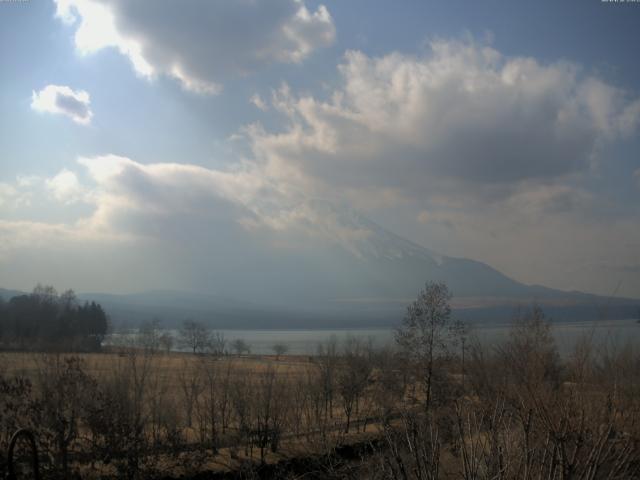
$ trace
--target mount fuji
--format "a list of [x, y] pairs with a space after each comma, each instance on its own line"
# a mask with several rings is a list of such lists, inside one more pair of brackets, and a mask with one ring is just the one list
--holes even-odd
[[132, 325], [157, 316], [167, 325], [176, 325], [186, 318], [197, 319], [218, 328], [319, 328], [387, 326], [397, 324], [426, 281], [445, 282], [453, 295], [452, 306], [457, 317], [469, 322], [506, 322], [512, 318], [516, 309], [536, 303], [554, 320], [568, 321], [636, 318], [640, 300], [606, 297], [574, 291], [564, 291], [520, 282], [479, 261], [442, 255], [392, 233], [355, 211], [319, 201], [306, 206], [316, 222], [310, 225], [316, 237], [330, 241], [316, 241], [298, 249], [264, 249], [258, 252], [246, 250], [248, 259], [227, 259], [217, 268], [208, 269], [208, 276], [199, 291], [153, 290], [130, 294], [83, 293], [78, 296], [83, 300], [96, 300], [105, 307], [116, 325]]

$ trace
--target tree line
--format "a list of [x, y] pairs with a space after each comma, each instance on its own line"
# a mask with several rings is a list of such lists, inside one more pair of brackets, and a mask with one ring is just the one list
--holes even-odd
[[4, 349], [37, 350], [59, 349], [71, 351], [94, 351], [99, 349], [108, 329], [108, 317], [101, 305], [95, 302], [80, 302], [72, 289], [59, 294], [53, 287], [39, 285], [29, 294], [15, 296], [7, 301], [0, 298], [0, 344]]
[[[112, 342], [112, 346], [119, 347], [137, 348], [153, 353], [163, 352], [168, 353], [176, 349], [196, 355], [210, 355], [217, 357], [234, 353], [238, 356], [251, 354], [251, 345], [242, 338], [237, 338], [230, 342], [225, 338], [224, 333], [210, 329], [207, 325], [202, 322], [191, 319], [187, 319], [183, 321], [180, 328], [177, 332], [177, 336], [173, 336], [170, 331], [163, 328], [161, 322], [157, 317], [151, 320], [143, 322], [137, 330], [135, 334], [122, 337]], [[277, 342], [270, 346], [277, 359], [289, 351], [289, 347], [285, 343]]]

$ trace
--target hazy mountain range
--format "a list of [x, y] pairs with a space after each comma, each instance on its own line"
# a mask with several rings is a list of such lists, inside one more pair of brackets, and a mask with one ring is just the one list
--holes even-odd
[[[272, 262], [270, 272], [260, 272], [258, 279], [248, 278], [246, 291], [201, 293], [159, 290], [128, 294], [82, 293], [78, 295], [81, 300], [95, 300], [104, 306], [116, 326], [132, 326], [142, 321], [157, 317], [167, 325], [175, 325], [187, 318], [201, 320], [219, 328], [306, 328], [375, 326], [392, 325], [401, 319], [407, 306], [415, 297], [426, 281], [445, 281], [452, 292], [455, 315], [467, 321], [508, 321], [518, 307], [539, 303], [553, 320], [596, 320], [620, 318], [634, 318], [640, 310], [640, 300], [604, 297], [573, 291], [567, 292], [536, 285], [526, 285], [510, 278], [486, 264], [468, 259], [443, 256], [394, 234], [353, 211], [335, 209], [324, 204], [314, 206], [318, 209], [331, 209], [332, 218], [342, 227], [358, 234], [347, 246], [329, 246], [320, 258], [333, 257], [331, 262], [319, 261], [301, 262], [293, 275], [290, 268], [277, 269]], [[6, 299], [21, 292], [0, 289], [0, 295]], [[262, 288], [262, 297], [249, 293]]]

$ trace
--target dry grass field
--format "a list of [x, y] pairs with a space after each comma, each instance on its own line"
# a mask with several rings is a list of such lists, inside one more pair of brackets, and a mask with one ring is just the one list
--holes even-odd
[[[117, 397], [117, 408], [127, 410], [127, 422], [139, 422], [144, 438], [133, 438], [142, 445], [136, 469], [143, 469], [146, 462], [153, 462], [153, 471], [180, 475], [191, 474], [198, 470], [225, 471], [242, 469], [246, 462], [272, 463], [295, 457], [306, 457], [323, 453], [338, 445], [360, 442], [374, 435], [376, 430], [372, 407], [373, 390], [366, 384], [353, 400], [358, 402], [357, 412], [349, 414], [350, 428], [346, 428], [347, 415], [335, 386], [338, 378], [323, 379], [323, 365], [321, 360], [307, 356], [216, 356], [182, 353], [154, 353], [131, 349], [120, 352], [69, 354], [62, 353], [0, 352], [0, 373], [3, 377], [28, 379], [32, 386], [29, 396], [56, 403], [73, 403], [63, 408], [70, 421], [78, 421], [78, 427], [67, 447], [69, 458], [81, 459], [81, 453], [95, 446], [98, 436], [106, 437], [112, 432], [96, 432], [88, 420], [79, 420], [82, 415], [90, 416], [91, 404], [104, 400], [104, 395]], [[75, 461], [75, 470], [88, 477], [110, 474], [117, 477], [126, 473], [127, 465], [116, 465], [119, 461], [104, 463], [98, 454], [89, 462]], [[60, 384], [75, 381], [68, 374], [70, 364], [81, 370], [91, 393], [88, 398], [74, 386]], [[337, 368], [337, 358], [331, 358], [329, 368]], [[32, 423], [37, 436], [45, 429]], [[75, 394], [79, 399], [63, 398]], [[335, 375], [337, 371], [324, 374]]]
[[640, 354], [635, 346], [612, 349], [586, 338], [567, 359], [561, 359], [543, 317], [535, 313], [517, 324], [506, 341], [489, 349], [472, 343], [463, 366], [461, 358], [439, 351], [437, 355], [418, 357], [399, 350], [375, 350], [355, 341], [343, 346], [325, 345], [313, 356], [243, 356], [173, 353], [137, 348], [78, 354], [0, 352], [0, 449], [6, 449], [9, 435], [20, 426], [36, 432], [45, 478], [127, 479], [194, 478], [206, 471], [210, 478], [272, 478], [414, 480], [605, 479], [628, 480], [640, 478]]
[[[162, 387], [177, 390], [180, 377], [187, 371], [211, 366], [223, 370], [230, 368], [235, 375], [252, 376], [260, 375], [271, 368], [279, 376], [293, 378], [304, 375], [313, 364], [310, 356], [295, 356], [289, 355], [281, 357], [277, 360], [275, 356], [266, 355], [238, 356], [230, 355], [221, 357], [173, 352], [153, 354], [150, 358], [150, 375], [159, 377], [162, 381]], [[87, 373], [97, 379], [103, 378], [127, 368], [131, 361], [130, 356], [126, 353], [109, 352], [99, 353], [64, 353], [0, 352], [0, 374], [24, 376], [35, 381], [45, 366], [49, 366], [57, 362], [63, 363], [64, 358], [80, 358]], [[136, 355], [136, 361], [141, 364], [145, 359], [144, 354]]]

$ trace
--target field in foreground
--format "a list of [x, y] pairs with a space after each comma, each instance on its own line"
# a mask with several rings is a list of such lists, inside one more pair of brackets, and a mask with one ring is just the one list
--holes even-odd
[[517, 323], [505, 341], [488, 349], [469, 340], [461, 355], [433, 348], [431, 358], [412, 355], [406, 350], [376, 350], [354, 339], [340, 346], [328, 341], [312, 356], [224, 356], [157, 353], [153, 350], [135, 349], [95, 354], [0, 353], [0, 448], [5, 451], [10, 434], [20, 426], [36, 432], [44, 475], [48, 478], [192, 478], [209, 471], [207, 478], [242, 478], [503, 479], [540, 478], [557, 479], [590, 478], [633, 479], [640, 475], [640, 356], [635, 346], [616, 347], [585, 337], [565, 360], [560, 358], [546, 322], [534, 315]]
[[[81, 354], [20, 352], [0, 353], [0, 371], [5, 383], [6, 403], [15, 410], [13, 419], [4, 417], [4, 443], [11, 431], [6, 419], [16, 426], [30, 425], [42, 443], [49, 462], [65, 470], [75, 469], [84, 476], [121, 475], [142, 471], [148, 476], [164, 473], [189, 474], [202, 470], [225, 471], [242, 469], [247, 462], [272, 463], [285, 459], [322, 453], [339, 444], [360, 441], [366, 433], [373, 431], [374, 415], [370, 387], [373, 365], [361, 363], [361, 378], [337, 378], [338, 369], [346, 370], [345, 360], [332, 351], [323, 356], [220, 356], [154, 352], [130, 348], [119, 353], [85, 353]], [[361, 384], [347, 387], [346, 382], [352, 380]], [[343, 385], [342, 395], [336, 389], [341, 381]], [[37, 410], [37, 418], [28, 418]]]

